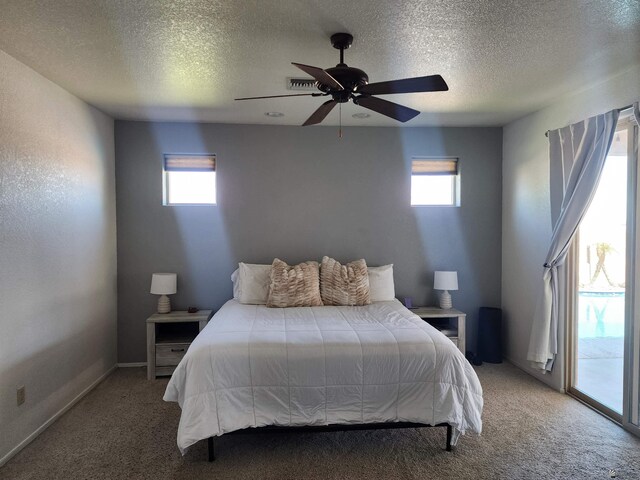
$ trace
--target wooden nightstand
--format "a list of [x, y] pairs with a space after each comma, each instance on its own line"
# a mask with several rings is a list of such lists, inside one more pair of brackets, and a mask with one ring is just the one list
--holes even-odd
[[158, 376], [171, 375], [182, 358], [193, 340], [206, 325], [212, 312], [211, 310], [201, 310], [195, 313], [189, 313], [185, 311], [174, 311], [167, 314], [161, 314], [155, 313], [146, 319], [147, 327], [147, 380], [153, 380]]
[[[465, 354], [466, 344], [465, 324], [466, 320], [466, 314], [460, 311], [453, 309], [443, 309], [436, 307], [417, 307], [409, 310], [421, 318], [440, 330], [454, 343], [463, 354]], [[454, 325], [450, 320], [455, 319]]]

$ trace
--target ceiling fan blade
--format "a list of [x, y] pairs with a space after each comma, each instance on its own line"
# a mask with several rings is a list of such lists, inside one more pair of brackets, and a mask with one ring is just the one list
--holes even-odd
[[332, 76], [321, 68], [292, 62], [292, 64], [305, 72], [310, 75], [315, 79], [321, 84], [326, 85], [334, 89], [339, 91], [344, 90], [344, 87]]
[[448, 91], [448, 86], [444, 80], [440, 75], [433, 75], [431, 76], [417, 77], [391, 81], [373, 83], [365, 85], [357, 90], [358, 93], [373, 95], [404, 93], [433, 92], [431, 91]]
[[420, 114], [419, 111], [385, 100], [379, 98], [367, 96], [360, 96], [355, 98], [354, 99], [354, 103], [399, 121], [401, 122], [405, 122]]
[[335, 106], [338, 103], [334, 100], [329, 100], [321, 105], [302, 125], [305, 126], [321, 123]]
[[260, 99], [277, 98], [286, 97], [307, 96], [322, 96], [327, 94], [317, 93], [308, 93], [306, 94], [295, 94], [279, 95], [267, 96], [249, 97], [237, 98], [233, 100], [243, 100]]

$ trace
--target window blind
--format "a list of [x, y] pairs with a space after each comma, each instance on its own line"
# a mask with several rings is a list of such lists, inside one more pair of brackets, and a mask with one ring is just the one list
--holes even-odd
[[216, 168], [216, 159], [215, 155], [186, 155], [164, 154], [164, 171], [180, 171], [203, 172], [214, 172]]
[[435, 158], [433, 159], [412, 159], [412, 175], [458, 175], [458, 158]]

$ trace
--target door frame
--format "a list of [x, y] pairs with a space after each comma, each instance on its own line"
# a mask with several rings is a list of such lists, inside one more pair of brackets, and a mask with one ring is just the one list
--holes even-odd
[[639, 184], [638, 147], [639, 129], [632, 112], [617, 123], [628, 129], [628, 188], [627, 247], [627, 280], [631, 286], [625, 307], [625, 343], [624, 364], [623, 407], [622, 426], [629, 431], [640, 437], [640, 280], [640, 266], [638, 262], [640, 258], [640, 238], [638, 234], [640, 230], [640, 218], [638, 214], [640, 210], [640, 196], [637, 189]]
[[640, 217], [636, 214], [640, 211], [640, 197], [637, 190], [639, 184], [638, 151], [638, 126], [633, 117], [633, 110], [622, 111], [615, 130], [628, 129], [627, 211], [625, 315], [625, 334], [623, 368], [623, 410], [621, 414], [590, 397], [574, 387], [576, 378], [577, 330], [578, 275], [579, 233], [575, 236], [567, 256], [564, 283], [566, 287], [566, 301], [565, 305], [566, 331], [565, 343], [566, 359], [565, 391], [572, 396], [619, 424], [625, 429], [640, 437], [640, 281], [636, 281], [640, 276], [640, 237], [638, 237]]

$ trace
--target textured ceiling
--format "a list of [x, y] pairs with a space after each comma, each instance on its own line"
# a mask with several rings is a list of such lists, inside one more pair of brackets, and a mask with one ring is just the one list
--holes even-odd
[[[233, 102], [234, 97], [296, 93], [285, 90], [285, 77], [305, 75], [289, 63], [293, 61], [326, 68], [337, 64], [339, 52], [330, 46], [329, 35], [343, 30], [355, 36], [353, 47], [345, 52], [345, 63], [366, 70], [371, 82], [440, 73], [450, 85], [450, 92], [395, 95], [384, 97], [424, 112], [405, 125], [500, 125], [549, 104], [559, 96], [607, 78], [640, 62], [640, 0], [392, 0], [343, 1], [329, 0], [245, 0], [239, 1], [203, 0], [0, 0], [0, 48], [86, 101], [119, 119], [192, 120], [233, 123], [301, 124], [324, 99], [294, 98]], [[371, 111], [370, 119], [354, 119], [351, 115], [364, 109], [348, 103], [341, 111], [344, 125], [395, 125], [399, 124]], [[323, 124], [337, 124], [339, 108], [335, 109]], [[272, 119], [263, 114], [268, 111], [280, 111], [286, 116]]]

